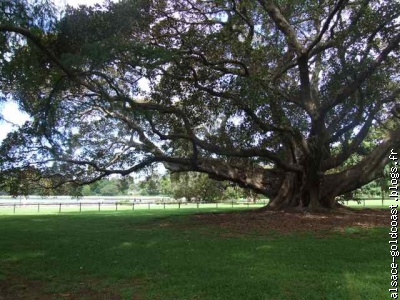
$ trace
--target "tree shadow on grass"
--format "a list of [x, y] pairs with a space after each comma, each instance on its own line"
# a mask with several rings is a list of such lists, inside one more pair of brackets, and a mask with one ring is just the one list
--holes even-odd
[[[0, 246], [2, 271], [0, 296], [16, 294], [18, 299], [32, 299], [35, 294], [44, 296], [40, 299], [160, 299], [384, 299], [386, 288], [386, 260], [383, 254], [387, 245], [387, 234], [385, 229], [370, 229], [360, 226], [350, 230], [345, 226], [339, 234], [336, 227], [327, 235], [316, 234], [316, 230], [288, 231], [278, 231], [279, 227], [266, 229], [273, 218], [260, 217], [249, 212], [245, 218], [243, 214], [229, 214], [227, 218], [222, 214], [161, 217], [119, 215], [63, 216], [36, 216], [0, 219], [0, 232], [3, 242]], [[313, 218], [306, 216], [301, 222], [321, 223], [326, 218], [318, 216]], [[277, 221], [286, 230], [287, 214]], [[32, 290], [33, 296], [29, 298], [23, 290]], [[9, 261], [10, 255], [14, 255], [17, 259]], [[5, 289], [6, 285], [14, 288]], [[230, 231], [234, 234], [226, 236]]]

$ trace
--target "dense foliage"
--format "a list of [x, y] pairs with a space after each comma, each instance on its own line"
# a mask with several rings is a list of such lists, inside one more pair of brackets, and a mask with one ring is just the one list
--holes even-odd
[[290, 206], [317, 208], [334, 206], [336, 197], [352, 191], [382, 176], [391, 149], [400, 149], [399, 100], [400, 38], [399, 27], [400, 3], [396, 1], [351, 0], [291, 1], [255, 1], [127, 0], [90, 7], [68, 8], [59, 18], [46, 0], [38, 0], [32, 4], [24, 0], [1, 2], [0, 9], [1, 56], [0, 61], [2, 95], [18, 100], [22, 109], [32, 115], [32, 120], [4, 141], [1, 148], [0, 163], [3, 175], [36, 168], [38, 177], [46, 178], [55, 188], [65, 182], [72, 184], [91, 183], [113, 174], [126, 175], [161, 162], [172, 172], [193, 171], [207, 174], [213, 179], [230, 181], [271, 198], [270, 208], [280, 208]]

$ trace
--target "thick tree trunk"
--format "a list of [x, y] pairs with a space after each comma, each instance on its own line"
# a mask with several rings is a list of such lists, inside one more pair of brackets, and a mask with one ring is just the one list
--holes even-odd
[[321, 171], [321, 167], [322, 161], [325, 155], [323, 133], [320, 136], [314, 135], [308, 139], [308, 151], [302, 153], [300, 149], [295, 149], [295, 152], [301, 153], [301, 156], [293, 157], [294, 162], [299, 164], [303, 167], [301, 172], [294, 172], [286, 174], [285, 178], [281, 185], [277, 196], [271, 200], [267, 208], [270, 209], [280, 209], [291, 208], [306, 209], [316, 211], [325, 208], [332, 208], [332, 202], [330, 201], [322, 200], [321, 186], [323, 179], [323, 174]]
[[276, 169], [267, 169], [257, 166], [251, 166], [235, 165], [211, 159], [203, 159], [198, 161], [195, 170], [191, 164], [168, 164], [167, 167], [176, 171], [197, 171], [209, 174], [213, 178], [219, 180], [226, 180], [237, 183], [239, 186], [253, 190], [268, 197], [271, 202], [262, 209], [269, 210], [296, 209], [314, 211], [332, 209], [337, 206], [336, 197], [345, 193], [353, 191], [374, 180], [381, 176], [384, 168], [388, 161], [391, 149], [398, 149], [400, 145], [400, 129], [393, 132], [391, 138], [379, 145], [359, 163], [340, 172], [328, 174], [324, 174], [324, 166], [323, 162], [324, 148], [312, 148], [312, 154], [307, 158], [302, 158], [301, 162], [295, 157], [292, 162], [302, 165], [301, 171], [288, 171], [284, 172]]
[[321, 189], [322, 188], [321, 179], [317, 176], [312, 176], [304, 174], [298, 174], [288, 173], [280, 186], [277, 196], [271, 199], [265, 209], [280, 210], [296, 208], [295, 209], [303, 210], [318, 211], [324, 209], [329, 209], [333, 208], [335, 203], [335, 196], [323, 196]]
[[315, 211], [335, 208], [338, 204], [336, 202], [336, 197], [355, 190], [372, 181], [382, 176], [383, 170], [388, 161], [389, 156], [391, 149], [398, 149], [400, 141], [400, 132], [398, 129], [393, 138], [378, 146], [367, 156], [359, 163], [346, 169], [341, 172], [330, 174], [323, 174], [323, 172], [318, 170], [318, 164], [315, 164], [315, 160], [309, 160], [309, 164], [304, 166], [305, 172], [296, 175], [292, 173], [287, 174], [280, 187], [276, 197], [273, 197], [266, 209], [282, 209], [291, 208], [306, 209], [311, 211]]

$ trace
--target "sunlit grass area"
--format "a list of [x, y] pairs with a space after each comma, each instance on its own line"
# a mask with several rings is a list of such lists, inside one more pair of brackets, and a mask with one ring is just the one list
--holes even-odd
[[[138, 210], [87, 212], [52, 215], [0, 216], [0, 293], [19, 297], [14, 299], [326, 299], [387, 299], [388, 278], [387, 228], [366, 229], [352, 228], [340, 233], [315, 234], [311, 232], [284, 235], [273, 232], [261, 235], [255, 234], [241, 235], [227, 234], [226, 230], [215, 225], [197, 226], [192, 221], [198, 211], [194, 208], [177, 210]], [[234, 211], [227, 208], [207, 208], [201, 212]]]

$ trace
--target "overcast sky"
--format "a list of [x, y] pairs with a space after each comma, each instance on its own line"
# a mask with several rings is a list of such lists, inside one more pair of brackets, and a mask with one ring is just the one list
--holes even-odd
[[[8, 102], [0, 106], [0, 111], [2, 115], [8, 122], [0, 122], [0, 141], [3, 140], [10, 131], [18, 127], [11, 124], [21, 125], [28, 120], [28, 116], [20, 111], [17, 104], [14, 102]], [[91, 5], [97, 3], [103, 3], [103, 0], [53, 0], [56, 5], [60, 7], [64, 6], [67, 4], [74, 6], [77, 6], [81, 4]]]

